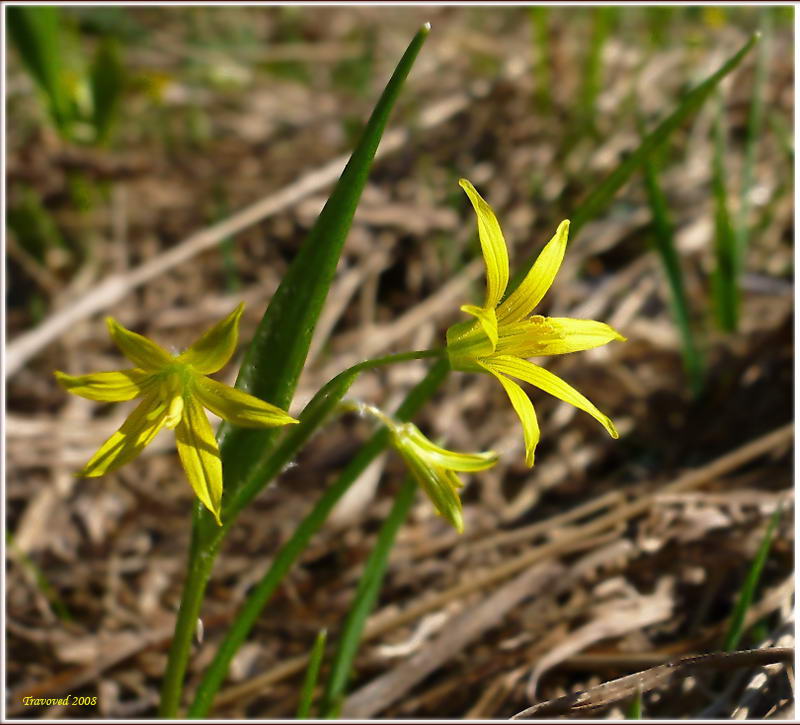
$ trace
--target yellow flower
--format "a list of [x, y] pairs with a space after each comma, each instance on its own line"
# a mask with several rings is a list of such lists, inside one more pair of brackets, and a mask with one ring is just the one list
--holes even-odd
[[474, 472], [488, 469], [498, 461], [498, 455], [491, 451], [482, 453], [470, 454], [450, 451], [435, 445], [421, 433], [419, 429], [412, 423], [390, 425], [394, 446], [402, 456], [414, 478], [431, 500], [439, 514], [452, 524], [460, 534], [464, 529], [461, 500], [457, 492], [463, 485], [455, 472]]
[[555, 235], [544, 248], [519, 287], [501, 303], [509, 278], [508, 256], [505, 241], [494, 212], [469, 181], [462, 179], [459, 183], [469, 197], [477, 216], [480, 241], [487, 271], [487, 291], [484, 306], [465, 305], [460, 309], [478, 318], [453, 325], [447, 332], [447, 348], [452, 369], [465, 371], [490, 372], [502, 384], [523, 426], [527, 465], [533, 466], [535, 448], [539, 439], [539, 427], [532, 403], [521, 387], [507, 376], [527, 382], [588, 413], [598, 420], [615, 439], [619, 436], [611, 420], [601, 412], [585, 397], [557, 376], [524, 358], [561, 354], [594, 348], [615, 340], [625, 341], [624, 337], [605, 323], [591, 320], [529, 316], [551, 286], [563, 259], [567, 242], [569, 223], [566, 219], [559, 226]]
[[178, 452], [190, 483], [199, 499], [214, 514], [219, 524], [223, 480], [219, 450], [204, 407], [235, 425], [246, 427], [271, 427], [299, 422], [280, 409], [253, 396], [207, 377], [222, 368], [234, 353], [238, 338], [238, 327], [243, 308], [241, 303], [232, 313], [211, 328], [183, 353], [173, 356], [154, 342], [125, 328], [112, 318], [106, 320], [111, 337], [120, 349], [136, 366], [131, 369], [74, 376], [58, 371], [54, 373], [61, 385], [70, 392], [95, 401], [125, 401], [140, 397], [144, 398], [118, 430], [105, 442], [77, 475], [89, 477], [100, 476], [117, 469], [135, 458], [163, 427], [175, 429]]

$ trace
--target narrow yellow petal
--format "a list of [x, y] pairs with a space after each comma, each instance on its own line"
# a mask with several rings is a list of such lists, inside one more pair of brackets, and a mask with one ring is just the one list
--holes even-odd
[[618, 434], [610, 418], [601, 412], [584, 396], [556, 375], [545, 369], [528, 361], [509, 356], [496, 356], [486, 363], [486, 367], [492, 372], [505, 374], [525, 381], [566, 402], [588, 413], [601, 423], [613, 438], [619, 438]]
[[237, 426], [254, 428], [279, 426], [298, 423], [298, 421], [279, 408], [242, 391], [204, 376], [197, 376], [195, 380], [195, 392], [200, 402], [207, 408], [222, 418]]
[[63, 388], [69, 392], [91, 400], [113, 402], [127, 401], [144, 394], [155, 383], [153, 374], [137, 368], [126, 370], [94, 373], [81, 376], [72, 376], [60, 371], [55, 371], [54, 375]]
[[106, 320], [110, 335], [121, 351], [127, 357], [139, 367], [147, 371], [157, 370], [174, 362], [174, 357], [150, 339], [129, 330], [109, 316]]
[[501, 324], [515, 322], [523, 319], [536, 307], [552, 284], [562, 262], [566, 248], [569, 228], [569, 221], [564, 219], [559, 226], [554, 236], [544, 248], [520, 285], [503, 303], [497, 310], [498, 320]]
[[448, 450], [436, 445], [423, 435], [417, 427], [409, 422], [398, 426], [396, 433], [400, 445], [414, 445], [419, 451], [420, 455], [436, 466], [454, 471], [465, 472], [472, 472], [485, 470], [495, 465], [498, 459], [497, 453], [491, 451], [480, 453], [464, 453]]
[[433, 504], [437, 512], [447, 520], [459, 533], [463, 533], [464, 527], [461, 502], [458, 492], [461, 483], [453, 473], [448, 477], [445, 471], [427, 462], [419, 456], [414, 454], [413, 449], [406, 447], [397, 447], [401, 454], [411, 474]]
[[486, 266], [487, 282], [487, 291], [484, 308], [495, 308], [502, 298], [508, 284], [509, 270], [508, 254], [506, 244], [500, 226], [492, 209], [467, 179], [460, 179], [459, 184], [469, 197], [477, 216], [479, 237]]
[[626, 338], [608, 325], [599, 321], [570, 318], [546, 318], [546, 320], [559, 334], [560, 339], [548, 340], [535, 355], [552, 355], [563, 354], [595, 348], [616, 340], [624, 342]]
[[500, 334], [496, 350], [498, 354], [525, 358], [537, 356], [564, 354], [593, 348], [604, 345], [614, 340], [626, 341], [624, 337], [605, 323], [591, 320], [582, 320], [570, 318], [556, 318], [535, 316], [517, 322], [504, 324], [499, 327]]
[[238, 339], [238, 327], [245, 304], [241, 303], [225, 318], [217, 323], [206, 332], [192, 345], [177, 358], [181, 362], [191, 364], [199, 373], [208, 374], [216, 372], [226, 365], [235, 351]]
[[491, 344], [491, 353], [495, 350], [498, 340], [498, 325], [494, 307], [484, 308], [478, 307], [474, 305], [463, 305], [460, 309], [478, 319]]
[[175, 430], [178, 452], [189, 482], [198, 498], [214, 515], [220, 526], [221, 500], [223, 487], [222, 470], [219, 452], [212, 428], [200, 403], [192, 396], [187, 396], [183, 415]]
[[148, 445], [163, 426], [166, 413], [166, 404], [160, 401], [160, 392], [156, 390], [148, 394], [127, 418], [122, 425], [97, 451], [76, 476], [97, 477], [115, 470], [132, 460]]
[[489, 364], [483, 366], [492, 373], [502, 385], [506, 392], [514, 409], [522, 424], [526, 451], [526, 465], [533, 467], [535, 460], [535, 450], [540, 438], [540, 431], [535, 410], [528, 396], [518, 384], [492, 369]]

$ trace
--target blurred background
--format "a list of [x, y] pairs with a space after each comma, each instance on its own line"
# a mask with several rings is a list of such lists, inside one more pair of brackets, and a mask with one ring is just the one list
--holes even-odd
[[[433, 28], [403, 91], [364, 193], [291, 412], [296, 412], [334, 374], [365, 357], [440, 345], [461, 304], [483, 298], [483, 272], [473, 213], [456, 180], [467, 176], [495, 209], [509, 245], [512, 272], [522, 267], [661, 121], [760, 28], [763, 40], [719, 88], [572, 239], [561, 271], [539, 313], [604, 320], [629, 340], [547, 363], [615, 420], [622, 438], [613, 442], [589, 416], [533, 390], [542, 436], [534, 469], [525, 468], [521, 429], [500, 387], [490, 377], [453, 373], [416, 422], [452, 449], [501, 451], [500, 465], [469, 480], [463, 492], [466, 533], [459, 538], [421, 496], [400, 536], [352, 678], [352, 693], [372, 682], [393, 682], [391, 697], [373, 699], [366, 717], [507, 718], [525, 707], [684, 655], [721, 649], [771, 515], [784, 504], [741, 631], [741, 649], [776, 641], [791, 616], [793, 557], [792, 501], [794, 56], [793, 7], [117, 7], [6, 10], [6, 388], [7, 714], [35, 718], [153, 717], [183, 575], [192, 500], [169, 435], [161, 435], [135, 462], [102, 479], [74, 479], [73, 474], [124, 418], [130, 404], [95, 404], [63, 393], [51, 373], [119, 369], [122, 357], [107, 338], [104, 315], [178, 350], [244, 299], [242, 340], [246, 342], [338, 175], [337, 159], [349, 151], [405, 46], [423, 21]], [[291, 717], [307, 653], [321, 626], [334, 639], [404, 468], [390, 454], [369, 467], [287, 579], [235, 660], [214, 712], [218, 717]], [[367, 422], [344, 417], [314, 438], [296, 463], [242, 515], [217, 563], [204, 608], [204, 636], [190, 662], [189, 689], [196, 683], [242, 600], [306, 510], [371, 432]], [[754, 702], [745, 702], [748, 672], [665, 685], [642, 695], [646, 717], [730, 717], [747, 705], [752, 716], [787, 716], [788, 680], [780, 669]], [[363, 376], [352, 395], [391, 410], [428, 368], [420, 361]], [[503, 600], [503, 591], [533, 564], [560, 568], [568, 588], [537, 588]], [[97, 695], [94, 707], [22, 708], [21, 696]], [[446, 645], [458, 616], [477, 624], [469, 642]], [[596, 712], [618, 718], [628, 704], [619, 700]], [[482, 620], [479, 610], [492, 596], [497, 617]], [[610, 524], [584, 528], [602, 514]]]

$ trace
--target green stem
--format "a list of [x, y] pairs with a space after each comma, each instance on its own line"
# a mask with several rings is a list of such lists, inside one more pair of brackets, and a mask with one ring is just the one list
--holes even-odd
[[189, 552], [189, 564], [173, 636], [168, 655], [167, 665], [161, 690], [161, 698], [159, 708], [159, 717], [163, 719], [176, 717], [181, 698], [183, 679], [206, 585], [209, 578], [218, 547], [212, 549], [203, 547], [200, 541], [200, 523], [205, 510], [201, 502], [196, 502], [193, 514], [193, 532]]
[[[228, 631], [197, 689], [194, 701], [188, 712], [190, 718], [202, 719], [208, 713], [215, 695], [227, 674], [231, 660], [247, 637], [262, 611], [290, 568], [325, 521], [335, 504], [367, 467], [389, 444], [387, 429], [383, 428], [373, 435], [346, 467], [333, 485], [326, 489], [312, 510], [299, 525], [291, 537], [276, 554], [269, 570], [254, 588]], [[395, 414], [398, 420], [408, 421], [435, 391], [449, 371], [447, 358], [441, 358], [429, 371], [425, 378], [411, 390]]]
[[366, 564], [345, 623], [343, 631], [332, 663], [330, 675], [320, 708], [321, 716], [326, 719], [338, 717], [345, 691], [367, 618], [372, 610], [377, 599], [397, 532], [407, 516], [415, 497], [417, 485], [413, 478], [409, 477], [397, 494], [392, 510], [381, 528], [376, 544]]
[[218, 527], [204, 508], [198, 504], [194, 510], [193, 532], [186, 578], [161, 692], [160, 717], [164, 719], [176, 717], [180, 703], [182, 686], [192, 641], [207, 582], [222, 541], [241, 511], [270, 480], [280, 473], [294, 457], [302, 446], [328, 417], [358, 375], [365, 370], [401, 362], [443, 356], [444, 349], [434, 349], [395, 354], [364, 361], [349, 368], [332, 379], [316, 393], [300, 415], [300, 423], [290, 429], [280, 443], [267, 456], [252, 467], [246, 480], [223, 510], [224, 526]]

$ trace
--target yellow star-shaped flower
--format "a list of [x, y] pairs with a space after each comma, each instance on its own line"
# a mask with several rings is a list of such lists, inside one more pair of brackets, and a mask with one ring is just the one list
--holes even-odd
[[238, 338], [238, 327], [243, 308], [241, 303], [232, 313], [211, 328], [183, 353], [174, 356], [149, 339], [126, 329], [111, 317], [106, 320], [111, 337], [120, 349], [137, 367], [130, 369], [73, 376], [57, 371], [55, 375], [61, 385], [70, 392], [95, 401], [125, 401], [140, 397], [144, 398], [121, 426], [100, 448], [76, 476], [97, 477], [115, 470], [135, 458], [163, 427], [175, 429], [178, 453], [190, 483], [199, 499], [214, 514], [219, 524], [223, 483], [221, 463], [217, 441], [204, 411], [204, 407], [233, 424], [244, 427], [274, 427], [298, 422], [280, 409], [253, 396], [207, 377], [224, 366], [234, 353]]
[[451, 326], [447, 332], [447, 349], [452, 368], [456, 370], [492, 373], [502, 384], [523, 426], [527, 465], [533, 466], [535, 449], [540, 436], [538, 424], [533, 405], [524, 391], [511, 377], [527, 382], [588, 413], [598, 420], [615, 439], [619, 436], [611, 420], [580, 393], [554, 374], [526, 359], [530, 357], [562, 354], [598, 347], [614, 340], [626, 341], [624, 337], [608, 325], [599, 321], [530, 315], [552, 284], [563, 259], [567, 242], [569, 222], [565, 220], [559, 226], [555, 235], [544, 248], [519, 287], [501, 303], [509, 278], [508, 255], [504, 238], [494, 212], [469, 181], [462, 179], [459, 183], [469, 197], [477, 216], [479, 236], [487, 271], [487, 291], [484, 306], [464, 305], [461, 309], [477, 318]]

